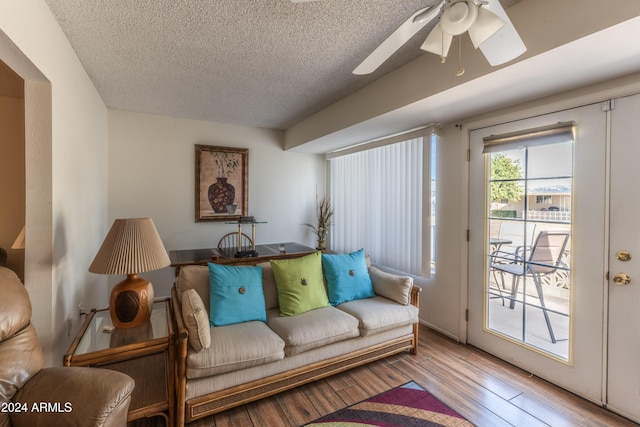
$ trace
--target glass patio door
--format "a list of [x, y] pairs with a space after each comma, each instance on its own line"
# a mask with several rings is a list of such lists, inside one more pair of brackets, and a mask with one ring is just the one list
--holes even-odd
[[487, 328], [494, 332], [562, 359], [568, 361], [570, 316], [571, 214], [573, 157], [574, 140], [572, 123], [528, 130], [518, 135], [513, 135], [504, 143], [492, 146], [491, 139], [486, 140], [484, 151], [488, 165], [488, 198], [486, 202], [486, 226], [489, 236], [486, 246], [488, 276], [485, 281], [486, 293]]
[[599, 104], [470, 131], [470, 172], [469, 307], [468, 342], [594, 401], [602, 401], [603, 295], [602, 286], [606, 261], [604, 239], [606, 180], [605, 160], [606, 146], [606, 119]]

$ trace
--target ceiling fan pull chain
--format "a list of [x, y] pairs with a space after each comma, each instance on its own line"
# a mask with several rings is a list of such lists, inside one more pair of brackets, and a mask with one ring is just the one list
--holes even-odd
[[462, 66], [462, 37], [458, 35], [459, 47], [459, 67], [456, 72], [456, 76], [459, 77], [463, 75], [465, 71], [465, 70]]

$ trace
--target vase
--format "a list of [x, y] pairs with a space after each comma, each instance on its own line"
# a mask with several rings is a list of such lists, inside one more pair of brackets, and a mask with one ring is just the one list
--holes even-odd
[[235, 197], [235, 190], [234, 186], [228, 183], [226, 177], [218, 177], [215, 183], [210, 186], [208, 190], [208, 197], [210, 205], [215, 213], [228, 213], [227, 205], [233, 204]]

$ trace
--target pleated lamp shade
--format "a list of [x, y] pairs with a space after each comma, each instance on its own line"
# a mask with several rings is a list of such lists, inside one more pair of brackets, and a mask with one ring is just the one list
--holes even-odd
[[25, 230], [26, 226], [23, 226], [19, 234], [13, 244], [12, 243], [11, 249], [25, 249]]
[[151, 218], [131, 218], [127, 219], [116, 219], [89, 268], [89, 272], [112, 275], [125, 274], [129, 277], [113, 287], [110, 299], [110, 307], [111, 318], [114, 326], [121, 328], [129, 328], [139, 326], [147, 322], [151, 313], [154, 295], [152, 285], [148, 280], [138, 277], [138, 273], [157, 270], [170, 265], [170, 260]]

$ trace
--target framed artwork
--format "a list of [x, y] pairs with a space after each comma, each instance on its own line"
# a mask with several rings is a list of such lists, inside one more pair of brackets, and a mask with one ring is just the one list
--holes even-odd
[[195, 221], [236, 221], [242, 216], [247, 216], [248, 212], [248, 149], [203, 145], [196, 145], [195, 184]]

